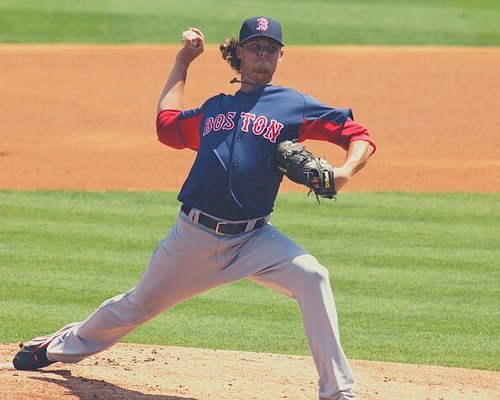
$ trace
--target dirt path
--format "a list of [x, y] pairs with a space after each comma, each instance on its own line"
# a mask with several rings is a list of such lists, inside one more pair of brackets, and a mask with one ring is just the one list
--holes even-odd
[[[2, 46], [0, 50], [0, 69], [2, 73], [0, 108], [2, 115], [0, 129], [0, 188], [34, 189], [38, 188], [73, 189], [178, 190], [195, 155], [190, 150], [176, 151], [160, 145], [155, 136], [155, 116], [156, 102], [171, 65], [175, 50], [169, 47], [72, 47], [58, 46], [44, 47]], [[351, 191], [377, 190], [428, 191], [467, 191], [496, 192], [500, 190], [500, 112], [500, 49], [428, 49], [334, 47], [336, 48], [288, 48], [274, 82], [297, 88], [337, 107], [351, 107], [357, 120], [370, 128], [379, 148], [370, 165], [345, 189]], [[192, 70], [189, 76], [185, 108], [198, 106], [210, 95], [236, 89], [227, 82], [234, 76], [213, 47], [209, 48]], [[308, 146], [338, 165], [344, 154], [336, 148], [319, 142], [309, 142]], [[287, 182], [284, 190], [304, 190]]]
[[[156, 101], [173, 59], [174, 50], [170, 47], [4, 46], [0, 48], [0, 111], [0, 189], [178, 190], [193, 159], [193, 152], [171, 150], [156, 142], [154, 125]], [[380, 149], [369, 165], [345, 190], [352, 191], [458, 191], [499, 192], [500, 185], [500, 49], [368, 48], [335, 47], [331, 48], [286, 48], [285, 58], [276, 77], [276, 83], [297, 88], [337, 107], [352, 107], [356, 118], [370, 129]], [[0, 399], [5, 400], [92, 399], [173, 400], [238, 399], [316, 399], [316, 375], [311, 358], [292, 356], [120, 344], [104, 353], [76, 365], [55, 365], [43, 372], [20, 372], [12, 369], [10, 362], [16, 350], [16, 345], [0, 345]], [[449, 368], [360, 361], [353, 360], [360, 400], [471, 400], [500, 398], [500, 373]], [[236, 90], [228, 82], [233, 76], [214, 48], [209, 48], [192, 70], [189, 78], [185, 108], [194, 107], [213, 93]], [[342, 161], [342, 152], [314, 141], [307, 146], [337, 164]], [[283, 190], [304, 190], [287, 182]]]

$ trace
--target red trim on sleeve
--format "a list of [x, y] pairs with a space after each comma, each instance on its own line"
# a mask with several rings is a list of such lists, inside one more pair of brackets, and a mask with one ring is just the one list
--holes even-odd
[[158, 141], [170, 147], [178, 149], [191, 148], [189, 149], [197, 150], [199, 146], [199, 124], [201, 119], [201, 115], [197, 115], [191, 118], [181, 119], [178, 118], [181, 113], [179, 110], [162, 110], [157, 116], [157, 121], [156, 119]]
[[347, 118], [343, 126], [330, 121], [321, 119], [310, 121], [303, 120], [299, 132], [298, 141], [301, 142], [307, 139], [326, 141], [337, 145], [347, 150], [350, 143], [354, 141], [361, 140], [369, 142], [375, 149], [375, 145], [370, 136], [366, 128], [352, 120]]
[[343, 140], [347, 142], [347, 146], [352, 142], [361, 140], [369, 142], [373, 147], [373, 154], [376, 150], [376, 146], [369, 133], [367, 129], [363, 126], [350, 119], [346, 119], [343, 129], [341, 133], [341, 141]]

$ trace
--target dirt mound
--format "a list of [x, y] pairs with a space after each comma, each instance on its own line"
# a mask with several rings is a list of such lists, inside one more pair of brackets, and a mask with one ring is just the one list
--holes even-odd
[[[16, 350], [16, 345], [0, 345], [0, 391], [2, 400], [66, 399], [71, 400], [119, 399], [134, 400], [200, 400], [208, 399], [226, 400], [271, 400], [276, 399], [301, 400], [317, 398], [317, 380], [313, 362], [310, 357], [188, 348], [119, 344], [104, 352], [76, 364], [55, 364], [39, 372], [16, 371], [9, 363]], [[406, 399], [453, 400], [495, 400], [500, 394], [500, 373], [463, 369], [352, 360], [352, 365], [358, 381], [357, 392], [360, 400], [402, 400]]]

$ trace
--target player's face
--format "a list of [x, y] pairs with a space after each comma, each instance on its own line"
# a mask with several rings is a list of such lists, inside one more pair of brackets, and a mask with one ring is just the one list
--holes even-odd
[[276, 70], [277, 64], [281, 59], [283, 54], [283, 49], [277, 42], [271, 39], [263, 37], [259, 37], [248, 40], [239, 47], [238, 57], [241, 61], [241, 72], [250, 77], [253, 77], [259, 80], [265, 77], [272, 76]]

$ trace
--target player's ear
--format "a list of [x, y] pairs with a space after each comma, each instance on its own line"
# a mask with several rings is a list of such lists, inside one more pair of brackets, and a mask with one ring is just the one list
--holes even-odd
[[284, 52], [283, 46], [282, 48], [281, 46], [280, 52], [279, 59], [278, 57], [278, 62], [282, 61], [283, 56]]
[[242, 59], [242, 46], [238, 44], [236, 47], [236, 58], [240, 60]]

